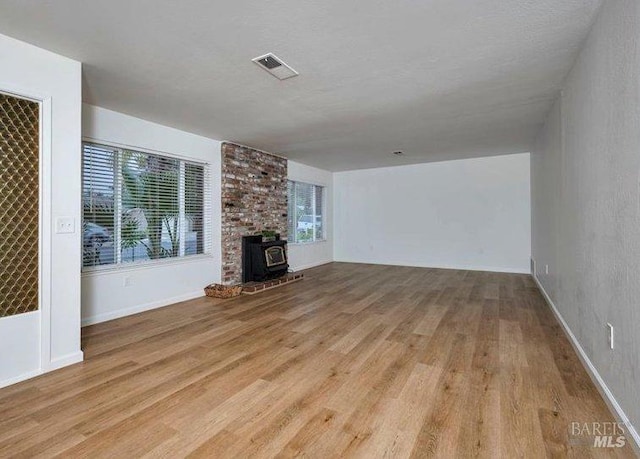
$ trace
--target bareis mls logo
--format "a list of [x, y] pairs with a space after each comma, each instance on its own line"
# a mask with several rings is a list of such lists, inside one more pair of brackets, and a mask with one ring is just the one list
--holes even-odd
[[572, 422], [570, 426], [570, 442], [574, 444], [587, 445], [597, 448], [623, 448], [626, 444], [625, 429], [624, 424], [616, 422], [590, 422], [586, 423], [580, 422]]

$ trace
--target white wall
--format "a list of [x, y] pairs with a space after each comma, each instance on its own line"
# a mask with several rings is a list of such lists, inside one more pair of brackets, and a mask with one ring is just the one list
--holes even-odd
[[[46, 371], [82, 360], [80, 345], [80, 280], [81, 236], [79, 231], [81, 203], [80, 150], [81, 128], [81, 64], [77, 62], [10, 38], [0, 34], [0, 90], [14, 93], [45, 101], [41, 109], [43, 116], [42, 157], [41, 192], [49, 191], [42, 200], [41, 225], [41, 257], [42, 281], [40, 286], [41, 308], [39, 312], [0, 320], [0, 386]], [[52, 234], [54, 219], [60, 216], [74, 217], [76, 230], [73, 234]], [[42, 344], [36, 333], [37, 329], [42, 329]]]
[[326, 206], [325, 213], [326, 241], [302, 244], [289, 244], [288, 248], [289, 262], [292, 269], [296, 271], [328, 263], [333, 261], [333, 175], [331, 172], [302, 164], [292, 161], [288, 161], [288, 178], [291, 180], [324, 186], [326, 194], [325, 201]]
[[513, 155], [334, 173], [334, 225], [335, 243], [334, 254], [336, 261], [513, 272], [529, 272], [530, 240], [530, 216], [529, 153]]
[[[640, 3], [634, 0], [605, 1], [580, 55], [566, 80], [561, 98], [549, 115], [532, 154], [533, 256], [536, 262], [537, 277], [574, 337], [591, 371], [601, 382], [613, 408], [624, 418], [625, 414], [636, 428], [640, 422], [639, 382], [640, 378], [640, 71]], [[609, 349], [607, 321], [615, 327], [615, 350]], [[544, 265], [549, 265], [549, 275], [544, 274]]]
[[[219, 141], [206, 138], [91, 105], [83, 105], [83, 138], [141, 148], [191, 158], [209, 163], [211, 169], [213, 254], [207, 257], [187, 258], [153, 265], [119, 268], [105, 271], [87, 272], [82, 275], [82, 324], [96, 323], [193, 298], [203, 295], [203, 287], [212, 282], [221, 282], [220, 230], [221, 226], [220, 195], [221, 154]], [[124, 286], [125, 276], [129, 279], [129, 286]]]
[[560, 202], [562, 198], [561, 113], [561, 102], [559, 98], [549, 113], [545, 124], [537, 136], [534, 148], [531, 157], [531, 188], [532, 210], [532, 257], [535, 261], [537, 278], [543, 283], [546, 293], [553, 298], [557, 298], [560, 280], [558, 276], [560, 260], [560, 233], [561, 227]]

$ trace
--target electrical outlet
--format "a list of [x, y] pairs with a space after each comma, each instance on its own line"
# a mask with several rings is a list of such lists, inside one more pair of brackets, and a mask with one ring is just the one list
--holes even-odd
[[614, 348], [614, 332], [613, 325], [609, 323], [607, 323], [607, 325], [609, 333], [608, 338], [610, 349], [613, 350]]
[[55, 223], [55, 232], [58, 234], [70, 234], [75, 232], [75, 226], [73, 217], [57, 217]]
[[123, 279], [123, 285], [124, 287], [128, 287], [131, 286], [131, 278], [127, 276], [126, 275]]
[[548, 275], [549, 273], [549, 265], [547, 264], [545, 264], [545, 274]]

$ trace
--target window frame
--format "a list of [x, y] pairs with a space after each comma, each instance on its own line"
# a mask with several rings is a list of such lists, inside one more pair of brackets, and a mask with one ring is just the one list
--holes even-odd
[[[175, 257], [141, 260], [122, 262], [121, 250], [118, 250], [122, 236], [121, 231], [121, 212], [116, 212], [114, 223], [114, 249], [115, 259], [114, 263], [93, 266], [84, 266], [84, 256], [82, 250], [80, 256], [81, 271], [82, 275], [90, 275], [113, 271], [127, 271], [165, 265], [188, 263], [213, 258], [213, 227], [212, 214], [213, 210], [212, 193], [213, 178], [211, 172], [211, 163], [204, 160], [174, 153], [135, 146], [89, 137], [82, 137], [81, 144], [81, 160], [82, 164], [81, 175], [81, 203], [84, 207], [84, 150], [85, 144], [89, 144], [159, 156], [179, 161], [179, 190], [178, 194], [181, 219], [185, 209], [184, 180], [185, 163], [197, 164], [203, 167], [203, 253], [186, 255], [184, 251], [184, 238], [180, 237], [179, 255]], [[118, 202], [117, 207], [122, 208], [122, 190], [120, 186], [114, 193], [114, 200]], [[80, 232], [83, 233], [84, 223], [84, 212], [81, 212]], [[121, 163], [118, 159], [114, 173], [120, 175]], [[85, 237], [81, 233], [81, 238]]]
[[[322, 206], [323, 212], [321, 216], [321, 222], [323, 230], [322, 238], [316, 238], [316, 224], [313, 225], [313, 240], [307, 241], [297, 241], [297, 230], [295, 230], [293, 234], [287, 234], [287, 243], [290, 245], [306, 245], [327, 242], [327, 229], [326, 222], [327, 200], [327, 191], [328, 187], [324, 184], [288, 178], [286, 184], [293, 183], [294, 194], [295, 192], [295, 184], [300, 184], [312, 186], [314, 190], [313, 193], [314, 195], [312, 200], [314, 209], [314, 218], [317, 218], [315, 208], [316, 206], [315, 191], [317, 187], [322, 189]], [[289, 201], [289, 195], [287, 191], [287, 205]]]

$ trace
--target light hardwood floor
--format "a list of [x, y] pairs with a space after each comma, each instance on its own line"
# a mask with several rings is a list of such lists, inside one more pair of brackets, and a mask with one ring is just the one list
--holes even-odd
[[144, 457], [337, 457], [550, 457], [633, 456], [631, 449], [594, 449], [568, 437], [570, 422], [614, 421], [531, 279], [526, 275], [334, 263], [307, 271], [306, 280], [264, 293], [230, 300], [199, 299], [85, 328], [82, 333], [86, 362], [0, 390], [0, 457]]

